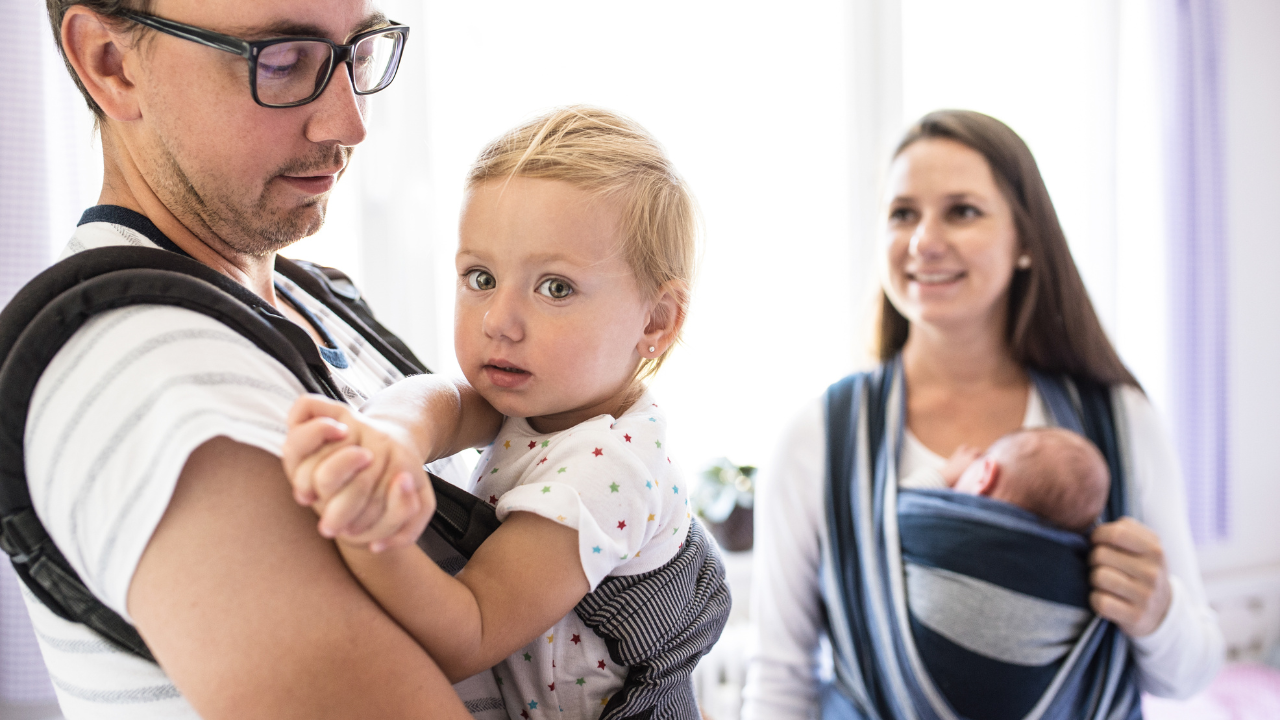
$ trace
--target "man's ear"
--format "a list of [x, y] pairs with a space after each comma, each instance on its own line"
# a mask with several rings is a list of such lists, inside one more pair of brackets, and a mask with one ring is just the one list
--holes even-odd
[[60, 29], [64, 54], [87, 91], [107, 117], [121, 121], [137, 120], [142, 115], [136, 96], [136, 88], [126, 64], [126, 55], [132, 48], [127, 34], [114, 30], [103, 17], [82, 5], [72, 5], [66, 12]]
[[647, 315], [645, 329], [637, 348], [642, 357], [652, 359], [661, 356], [675, 341], [685, 321], [685, 309], [688, 297], [688, 287], [683, 281], [673, 280], [661, 285]]
[[998, 461], [990, 457], [984, 457], [981, 472], [977, 485], [977, 494], [984, 496], [992, 496], [998, 484], [1001, 471], [1001, 467]]

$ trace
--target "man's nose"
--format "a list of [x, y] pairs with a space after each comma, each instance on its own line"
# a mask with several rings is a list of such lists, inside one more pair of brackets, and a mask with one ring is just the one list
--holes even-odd
[[335, 143], [346, 146], [358, 145], [367, 135], [366, 118], [367, 96], [357, 96], [354, 91], [347, 64], [343, 63], [334, 68], [329, 84], [321, 95], [312, 102], [313, 111], [306, 127], [306, 139], [316, 143]]
[[523, 316], [519, 294], [504, 287], [497, 288], [491, 297], [483, 319], [483, 330], [486, 336], [492, 339], [501, 339], [517, 342], [523, 339]]

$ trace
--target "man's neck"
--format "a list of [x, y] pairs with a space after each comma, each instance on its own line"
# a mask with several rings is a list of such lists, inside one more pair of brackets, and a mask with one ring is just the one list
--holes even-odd
[[107, 131], [102, 136], [104, 155], [104, 181], [98, 204], [120, 206], [144, 215], [169, 239], [190, 256], [241, 284], [274, 306], [279, 306], [273, 283], [275, 252], [265, 256], [250, 256], [237, 252], [219, 237], [197, 216], [179, 218], [156, 194], [129, 158], [121, 156]]

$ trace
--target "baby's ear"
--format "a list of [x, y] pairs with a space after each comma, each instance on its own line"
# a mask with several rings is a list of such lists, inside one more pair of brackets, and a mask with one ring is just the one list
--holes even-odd
[[989, 497], [993, 495], [999, 482], [999, 478], [1001, 473], [1001, 467], [998, 461], [988, 456], [982, 459], [981, 473], [977, 482], [977, 494]]

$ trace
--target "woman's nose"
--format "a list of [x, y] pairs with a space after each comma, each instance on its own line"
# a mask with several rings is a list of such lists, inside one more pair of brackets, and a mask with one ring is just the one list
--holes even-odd
[[513, 342], [517, 342], [523, 338], [523, 325], [519, 299], [515, 293], [508, 291], [504, 288], [499, 288], [493, 294], [483, 317], [483, 330], [486, 336], [492, 339], [504, 339]]
[[945, 251], [946, 244], [942, 222], [933, 213], [925, 213], [915, 227], [909, 242], [908, 251], [911, 255], [925, 257], [940, 254]]

